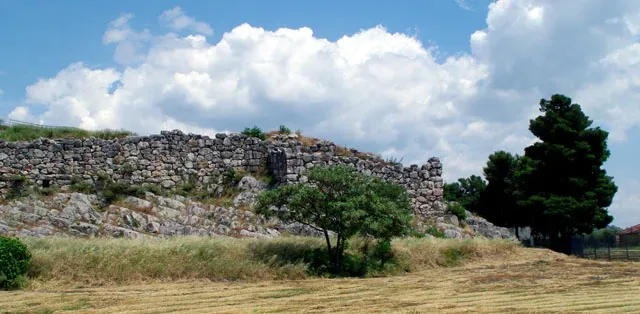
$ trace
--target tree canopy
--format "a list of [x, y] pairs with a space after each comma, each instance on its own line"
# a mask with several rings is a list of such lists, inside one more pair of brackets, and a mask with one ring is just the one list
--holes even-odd
[[555, 94], [549, 100], [541, 99], [540, 104], [540, 111], [544, 114], [531, 120], [529, 129], [540, 141], [526, 148], [523, 161], [516, 174], [519, 186], [516, 195], [519, 204], [529, 213], [530, 224], [535, 231], [547, 235], [552, 238], [563, 238], [577, 233], [590, 232], [595, 228], [603, 228], [613, 221], [606, 208], [610, 205], [617, 190], [612, 177], [607, 175], [602, 166], [610, 155], [607, 145], [608, 133], [598, 127], [591, 127], [593, 122], [585, 115], [579, 104], [572, 104], [571, 99], [563, 95]]
[[[324, 235], [332, 265], [336, 271], [340, 271], [343, 254], [349, 238], [359, 233], [366, 236], [371, 236], [388, 243], [392, 237], [407, 234], [412, 218], [412, 209], [409, 197], [404, 187], [356, 172], [352, 168], [345, 166], [334, 166], [325, 168], [315, 167], [308, 171], [309, 184], [299, 184], [284, 185], [261, 194], [255, 211], [268, 217], [275, 216], [286, 223], [297, 222], [319, 231]], [[330, 233], [335, 233], [335, 244], [331, 241]]]
[[511, 154], [504, 151], [497, 151], [489, 156], [486, 166], [483, 169], [483, 173], [488, 183], [486, 188], [483, 192], [481, 198], [480, 213], [486, 218], [498, 225], [505, 226], [522, 226], [524, 222], [523, 212], [518, 208], [515, 196], [516, 184], [514, 176], [520, 161], [520, 156]]
[[[535, 234], [549, 238], [551, 242], [568, 244], [567, 238], [572, 235], [591, 232], [595, 229], [605, 227], [613, 220], [606, 209], [610, 205], [617, 190], [612, 177], [601, 167], [610, 155], [607, 145], [608, 133], [598, 127], [592, 127], [593, 122], [584, 113], [579, 104], [573, 104], [570, 98], [555, 93], [550, 100], [542, 99], [539, 104], [542, 115], [530, 121], [529, 130], [540, 140], [525, 149], [524, 156], [513, 155], [504, 151], [497, 151], [489, 157], [483, 172], [486, 183], [479, 176], [472, 176], [455, 183], [445, 185], [445, 196], [447, 200], [459, 202], [469, 210], [480, 214], [494, 223], [504, 226], [531, 226]], [[568, 247], [555, 247], [559, 250], [566, 251]]]
[[462, 178], [458, 179], [458, 182], [448, 183], [444, 185], [444, 198], [448, 201], [454, 201], [460, 204], [467, 210], [479, 213], [482, 211], [481, 196], [486, 188], [486, 182], [479, 176], [473, 175], [468, 178]]

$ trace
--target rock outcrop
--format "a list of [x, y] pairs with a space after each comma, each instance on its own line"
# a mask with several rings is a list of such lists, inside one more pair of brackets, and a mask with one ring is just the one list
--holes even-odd
[[277, 222], [269, 221], [244, 208], [234, 207], [227, 208], [220, 206], [195, 202], [179, 196], [169, 198], [147, 193], [144, 198], [127, 197], [123, 201], [103, 207], [95, 195], [88, 195], [77, 193], [59, 193], [52, 197], [43, 199], [27, 198], [0, 206], [0, 234], [23, 236], [70, 236], [85, 237], [100, 236], [133, 238], [146, 237], [166, 237], [180, 235], [252, 237], [275, 237], [279, 235]]

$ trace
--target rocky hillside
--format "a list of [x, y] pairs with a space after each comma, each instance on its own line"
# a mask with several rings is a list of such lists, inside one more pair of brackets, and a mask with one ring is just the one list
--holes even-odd
[[[24, 236], [60, 236], [91, 237], [96, 236], [137, 238], [142, 237], [166, 237], [182, 235], [250, 237], [276, 237], [284, 233], [300, 235], [311, 235], [314, 231], [299, 225], [285, 225], [276, 220], [268, 220], [261, 216], [253, 213], [251, 209], [257, 195], [266, 188], [265, 183], [248, 176], [241, 179], [237, 187], [239, 192], [231, 203], [219, 205], [199, 202], [180, 196], [164, 197], [147, 192], [144, 198], [128, 197], [107, 206], [103, 205], [97, 196], [78, 193], [60, 193], [45, 197], [26, 197], [0, 206], [0, 234]], [[482, 218], [467, 213], [467, 219], [461, 222], [453, 214], [437, 218], [430, 223], [450, 238], [467, 238], [478, 236], [493, 238], [514, 238], [507, 228], [496, 227]], [[446, 206], [440, 202], [438, 206]]]

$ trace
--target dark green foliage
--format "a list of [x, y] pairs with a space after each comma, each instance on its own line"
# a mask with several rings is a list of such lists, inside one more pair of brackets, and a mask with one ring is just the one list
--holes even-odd
[[366, 261], [367, 268], [383, 269], [387, 263], [392, 261], [394, 258], [390, 240], [382, 240], [377, 242], [373, 248], [365, 250], [366, 257], [365, 261]]
[[251, 259], [278, 266], [282, 266], [301, 263], [308, 265], [307, 272], [312, 275], [319, 276], [331, 275], [344, 276], [364, 276], [376, 271], [382, 270], [397, 266], [395, 263], [395, 257], [392, 251], [390, 242], [386, 241], [365, 241], [365, 244], [357, 249], [356, 252], [346, 253], [343, 257], [343, 266], [337, 273], [332, 266], [331, 259], [327, 247], [318, 246], [314, 244], [304, 242], [300, 242], [268, 241], [270, 242], [256, 242], [249, 245], [249, 255]]
[[461, 220], [465, 220], [467, 217], [466, 212], [464, 207], [458, 203], [454, 202], [450, 204], [449, 204], [448, 208], [451, 213]]
[[82, 180], [80, 177], [74, 176], [71, 178], [71, 182], [70, 189], [75, 192], [87, 194], [92, 194], [96, 192], [95, 190], [95, 186], [89, 182]]
[[603, 228], [613, 221], [606, 208], [610, 205], [617, 188], [612, 177], [607, 175], [602, 166], [610, 154], [607, 145], [608, 133], [598, 127], [591, 128], [592, 122], [582, 111], [580, 105], [571, 103], [571, 98], [555, 94], [549, 100], [541, 99], [540, 110], [544, 114], [530, 121], [529, 130], [542, 141], [525, 148], [525, 155], [516, 175], [519, 184], [517, 194], [519, 203], [527, 212], [527, 219], [535, 232], [549, 237], [552, 243], [557, 243], [555, 250], [568, 251], [568, 237], [575, 234], [591, 232], [595, 228]]
[[242, 134], [252, 137], [258, 138], [262, 140], [266, 140], [266, 136], [259, 127], [255, 126], [251, 128], [245, 128], [243, 132], [242, 130]]
[[523, 226], [527, 224], [526, 217], [526, 213], [518, 206], [516, 196], [516, 184], [515, 175], [520, 163], [521, 157], [504, 151], [498, 151], [489, 156], [487, 164], [483, 169], [484, 175], [488, 183], [486, 188], [481, 197], [481, 205], [478, 213], [482, 216], [495, 224], [502, 226]]
[[[344, 252], [347, 245], [347, 240], [358, 233], [384, 241], [390, 240], [393, 236], [404, 235], [409, 231], [409, 224], [412, 218], [412, 211], [410, 201], [405, 189], [401, 186], [355, 172], [352, 168], [344, 166], [335, 166], [324, 168], [313, 168], [306, 174], [313, 185], [295, 184], [281, 186], [260, 195], [255, 211], [266, 216], [276, 216], [285, 223], [294, 222], [306, 225], [323, 233], [327, 244], [327, 252], [334, 273], [338, 273], [345, 267]], [[335, 232], [335, 244], [330, 240], [329, 231]]]
[[279, 129], [279, 133], [282, 134], [291, 134], [291, 130], [287, 127], [284, 125], [280, 125]]
[[436, 227], [434, 226], [430, 226], [430, 227], [426, 229], [425, 233], [433, 236], [437, 238], [443, 238], [445, 237], [444, 232], [440, 230]]
[[456, 202], [466, 209], [473, 212], [479, 212], [481, 206], [481, 196], [486, 188], [486, 182], [479, 176], [473, 175], [468, 178], [462, 178], [458, 179], [458, 182], [450, 183], [444, 185], [444, 199], [450, 202]]
[[102, 196], [107, 204], [110, 204], [118, 200], [120, 200], [125, 196], [135, 193], [134, 187], [123, 183], [118, 182], [114, 182], [110, 181], [112, 182], [108, 182], [104, 185], [104, 189], [101, 192]]
[[21, 277], [27, 272], [30, 260], [31, 260], [31, 255], [26, 246], [19, 239], [2, 236], [0, 236], [0, 289], [15, 288], [19, 286], [21, 281]]

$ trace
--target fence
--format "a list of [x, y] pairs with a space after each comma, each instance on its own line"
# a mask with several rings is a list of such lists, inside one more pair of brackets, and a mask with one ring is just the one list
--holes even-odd
[[602, 238], [598, 238], [591, 236], [581, 236], [571, 238], [571, 246], [572, 254], [578, 256], [588, 259], [601, 260], [619, 260], [640, 261], [640, 238], [628, 238], [626, 237], [618, 238], [614, 236]]
[[15, 125], [22, 126], [26, 126], [43, 128], [54, 129], [78, 129], [78, 128], [66, 126], [58, 126], [46, 125], [38, 124], [27, 122], [11, 119], [9, 119], [7, 125], [10, 126], [17, 126]]

